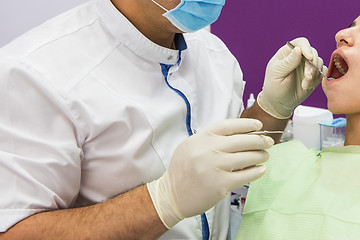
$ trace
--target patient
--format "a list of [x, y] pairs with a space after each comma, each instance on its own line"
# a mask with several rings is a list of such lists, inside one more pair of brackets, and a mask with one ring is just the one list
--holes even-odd
[[324, 149], [319, 153], [314, 149], [307, 149], [300, 141], [292, 141], [276, 145], [269, 150], [270, 158], [267, 163], [267, 173], [261, 178], [251, 184], [247, 198], [241, 225], [236, 240], [243, 240], [280, 240], [309, 239], [324, 240], [335, 239], [340, 240], [349, 239], [360, 240], [360, 85], [360, 16], [346, 29], [339, 31], [336, 35], [337, 48], [332, 55], [328, 75], [336, 80], [328, 81], [323, 78], [322, 87], [327, 97], [329, 110], [335, 114], [345, 114], [347, 119], [345, 146], [328, 148]]

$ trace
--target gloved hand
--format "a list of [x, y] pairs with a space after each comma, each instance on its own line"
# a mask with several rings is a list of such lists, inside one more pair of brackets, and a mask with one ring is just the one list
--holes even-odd
[[327, 68], [323, 64], [323, 60], [318, 55], [317, 51], [311, 47], [307, 39], [305, 38], [298, 38], [290, 42], [296, 47], [293, 49], [286, 45], [279, 49], [277, 53], [272, 57], [267, 66], [263, 88], [257, 98], [258, 105], [266, 112], [276, 118], [281, 119], [286, 119], [290, 117], [293, 111], [293, 109], [306, 99], [320, 83], [322, 79], [322, 75], [308, 63], [304, 61], [303, 56], [311, 61], [326, 74]]
[[147, 187], [157, 212], [164, 225], [170, 229], [182, 219], [204, 213], [225, 197], [230, 191], [238, 188], [262, 176], [265, 171], [265, 166], [259, 165], [268, 159], [268, 154], [264, 149], [268, 148], [274, 144], [272, 138], [266, 136], [245, 134], [246, 132], [261, 130], [262, 124], [259, 120], [242, 118], [240, 119], [229, 119], [216, 124], [203, 131], [199, 131], [197, 134], [192, 136], [178, 146], [173, 155], [168, 169], [159, 179], [147, 184]]

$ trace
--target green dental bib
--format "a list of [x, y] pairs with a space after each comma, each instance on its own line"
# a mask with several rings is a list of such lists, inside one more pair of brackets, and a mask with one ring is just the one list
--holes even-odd
[[276, 145], [268, 150], [270, 158], [266, 164], [268, 170], [263, 177], [250, 184], [243, 215], [243, 219], [236, 240], [329, 240], [333, 239], [340, 240], [360, 239], [360, 146], [351, 146], [327, 148], [319, 153], [314, 149], [309, 150], [299, 141], [291, 141]]

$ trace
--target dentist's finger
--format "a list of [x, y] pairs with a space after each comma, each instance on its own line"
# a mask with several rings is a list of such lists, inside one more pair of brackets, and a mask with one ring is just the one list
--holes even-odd
[[303, 38], [305, 37], [302, 37], [295, 39], [290, 42], [295, 46], [299, 47], [301, 50], [301, 51], [305, 58], [311, 61], [313, 61], [314, 58], [312, 48], [308, 40], [309, 39]]

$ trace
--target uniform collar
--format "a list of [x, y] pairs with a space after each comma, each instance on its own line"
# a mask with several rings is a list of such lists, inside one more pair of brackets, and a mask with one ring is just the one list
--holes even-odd
[[112, 3], [110, 0], [99, 0], [97, 4], [98, 6], [100, 16], [103, 21], [108, 29], [118, 42], [128, 48], [136, 54], [145, 59], [149, 61], [167, 64], [172, 65], [176, 64], [180, 59], [180, 52], [186, 50], [186, 44], [182, 34], [176, 38], [177, 44], [179, 50], [174, 50], [163, 47], [151, 41], [147, 38], [136, 28], [132, 24]]

